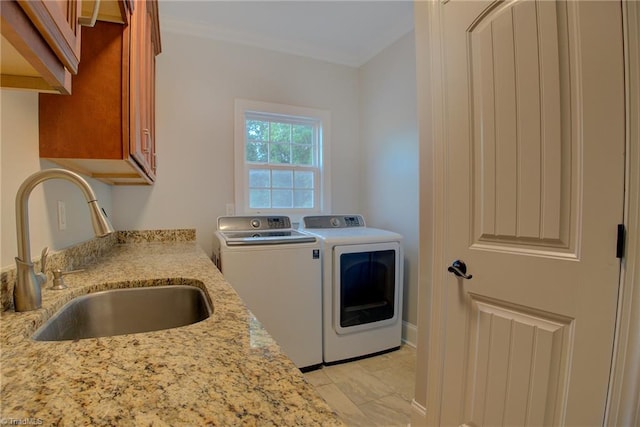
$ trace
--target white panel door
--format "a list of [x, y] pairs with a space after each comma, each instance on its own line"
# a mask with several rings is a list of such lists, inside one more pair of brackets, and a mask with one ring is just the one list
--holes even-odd
[[444, 176], [446, 216], [435, 226], [444, 228], [444, 261], [463, 260], [473, 278], [467, 281], [452, 274], [437, 276], [442, 278], [444, 310], [441, 375], [437, 391], [439, 408], [428, 407], [430, 420], [439, 425], [506, 426], [543, 425], [603, 425], [613, 344], [620, 264], [616, 256], [616, 227], [623, 219], [625, 113], [621, 3], [614, 1], [448, 1], [441, 6], [444, 90]]

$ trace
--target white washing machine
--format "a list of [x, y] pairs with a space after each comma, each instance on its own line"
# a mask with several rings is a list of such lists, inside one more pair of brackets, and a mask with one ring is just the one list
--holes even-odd
[[312, 368], [322, 364], [321, 257], [320, 241], [316, 237], [291, 229], [290, 219], [285, 216], [237, 216], [218, 218], [218, 230], [215, 235], [213, 257], [217, 266], [245, 303], [298, 368]]
[[302, 227], [303, 231], [321, 238], [323, 252], [322, 285], [323, 315], [323, 360], [327, 364], [351, 359], [395, 349], [401, 346], [403, 281], [404, 258], [401, 235], [390, 231], [366, 227], [363, 217], [359, 215], [322, 215], [304, 217]]

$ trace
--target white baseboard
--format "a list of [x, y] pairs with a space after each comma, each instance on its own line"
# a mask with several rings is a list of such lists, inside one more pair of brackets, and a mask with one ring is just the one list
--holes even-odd
[[406, 344], [416, 349], [417, 343], [417, 326], [402, 320], [402, 341]]

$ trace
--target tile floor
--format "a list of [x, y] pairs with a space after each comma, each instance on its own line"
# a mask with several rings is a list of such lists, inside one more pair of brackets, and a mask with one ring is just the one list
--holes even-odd
[[410, 424], [411, 402], [413, 398], [416, 356], [415, 349], [404, 344], [400, 349], [392, 352], [343, 364], [329, 366], [304, 374], [307, 379], [327, 402], [338, 414], [347, 426], [400, 426], [405, 427]]

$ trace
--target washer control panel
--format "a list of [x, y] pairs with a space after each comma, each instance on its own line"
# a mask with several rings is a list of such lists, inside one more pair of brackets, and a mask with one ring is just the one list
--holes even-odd
[[231, 217], [218, 217], [218, 230], [223, 231], [237, 231], [260, 230], [270, 230], [291, 229], [291, 222], [289, 217], [285, 216], [233, 216]]

